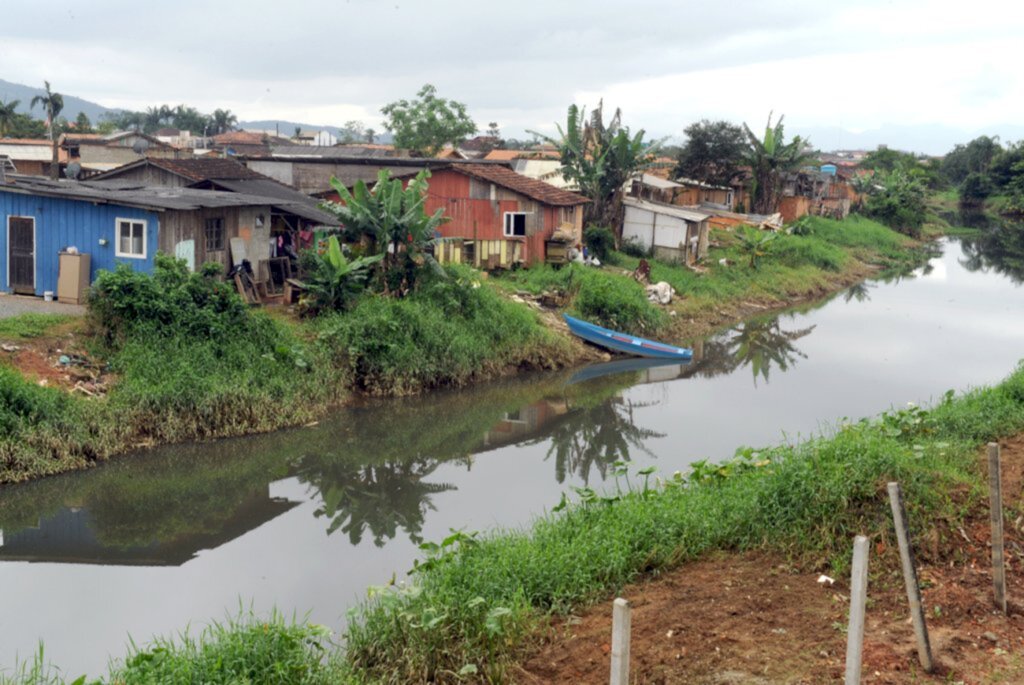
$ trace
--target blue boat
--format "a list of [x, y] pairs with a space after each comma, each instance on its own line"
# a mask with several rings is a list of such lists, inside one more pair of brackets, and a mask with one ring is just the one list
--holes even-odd
[[692, 359], [692, 350], [653, 341], [604, 328], [567, 315], [562, 314], [571, 332], [584, 340], [613, 351], [637, 356], [662, 359], [687, 360]]

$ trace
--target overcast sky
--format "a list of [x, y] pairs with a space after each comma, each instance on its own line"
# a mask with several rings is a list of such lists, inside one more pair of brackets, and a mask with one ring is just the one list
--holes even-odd
[[115, 107], [141, 109], [154, 104], [184, 102], [205, 111], [228, 107], [243, 120], [281, 119], [334, 126], [355, 118], [380, 130], [380, 106], [414, 94], [424, 82], [436, 85], [441, 95], [465, 102], [481, 130], [496, 120], [506, 135], [521, 136], [525, 130], [551, 131], [570, 103], [623, 107], [625, 124], [661, 136], [679, 135], [687, 124], [704, 116], [762, 125], [770, 110], [785, 114], [789, 133], [833, 127], [856, 131], [892, 124], [914, 127], [935, 124], [971, 131], [1024, 122], [1024, 3], [995, 0], [906, 2], [803, 0], [780, 2], [703, 1], [623, 2], [575, 1], [349, 0], [227, 3], [192, 0], [153, 4], [137, 0], [47, 1], [4, 0], [0, 9], [0, 78], [34, 86], [48, 79], [56, 90]]

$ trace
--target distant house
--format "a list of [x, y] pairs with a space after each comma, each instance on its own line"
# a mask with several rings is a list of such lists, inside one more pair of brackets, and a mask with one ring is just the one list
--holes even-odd
[[578, 189], [576, 183], [565, 179], [562, 173], [562, 166], [559, 153], [554, 149], [528, 150], [513, 150], [497, 149], [489, 152], [483, 159], [490, 161], [501, 161], [508, 162], [514, 171], [528, 177], [543, 181], [557, 188], [574, 191]]
[[735, 206], [733, 189], [725, 186], [718, 186], [684, 178], [673, 181], [648, 173], [642, 173], [633, 178], [628, 189], [629, 194], [636, 198], [683, 206], [706, 206], [710, 208], [731, 211]]
[[14, 166], [17, 173], [29, 175], [48, 176], [52, 160], [52, 145], [49, 140], [39, 139], [24, 139], [2, 138], [0, 142], [0, 158], [7, 158]]
[[338, 143], [337, 136], [325, 129], [321, 130], [308, 130], [304, 129], [290, 139], [298, 145], [319, 146], [332, 146]]
[[295, 145], [293, 141], [270, 133], [257, 131], [231, 131], [213, 136], [210, 140], [210, 147], [223, 155], [230, 156], [264, 155], [269, 154], [272, 145]]
[[231, 254], [236, 245], [255, 268], [271, 257], [273, 232], [295, 226], [338, 225], [331, 217], [300, 203], [246, 194], [187, 188], [152, 187], [115, 181], [60, 181], [24, 176], [8, 176], [0, 186], [0, 218], [7, 229], [0, 232], [0, 290], [38, 295], [57, 290], [58, 255], [71, 247], [90, 256], [89, 283], [100, 269], [111, 269], [123, 262], [138, 271], [151, 272], [157, 250], [180, 257], [193, 266], [212, 260], [227, 266], [242, 254]]
[[62, 134], [57, 142], [62, 153], [61, 163], [65, 164], [78, 163], [83, 171], [104, 171], [145, 157], [174, 158], [190, 156], [189, 152], [181, 150], [154, 137], [140, 132], [124, 131], [109, 135], [93, 134]]
[[825, 216], [838, 219], [846, 218], [857, 195], [845, 174], [838, 172], [836, 165], [824, 165], [820, 168], [810, 167], [786, 174], [784, 178], [783, 195], [780, 201], [779, 210], [785, 222], [792, 222], [808, 214]]
[[622, 236], [623, 240], [636, 242], [645, 249], [652, 251], [655, 258], [666, 261], [672, 261], [690, 265], [706, 257], [709, 244], [709, 213], [631, 197], [623, 199], [624, 213]]

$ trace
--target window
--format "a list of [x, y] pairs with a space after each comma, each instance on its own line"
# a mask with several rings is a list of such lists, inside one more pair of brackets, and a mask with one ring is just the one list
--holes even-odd
[[116, 256], [132, 258], [146, 258], [146, 222], [141, 220], [117, 219]]
[[205, 243], [207, 252], [216, 251], [220, 251], [224, 249], [224, 220], [221, 218], [210, 218], [205, 221]]
[[504, 215], [504, 235], [507, 237], [519, 237], [526, 236], [526, 220], [527, 214], [519, 212], [506, 212]]

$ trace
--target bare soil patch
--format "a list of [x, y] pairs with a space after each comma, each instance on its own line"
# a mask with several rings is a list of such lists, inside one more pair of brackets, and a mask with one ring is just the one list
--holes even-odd
[[[758, 553], [718, 553], [651, 580], [628, 587], [619, 594], [632, 602], [632, 673], [636, 684], [809, 684], [843, 682], [850, 579], [838, 577], [833, 585], [818, 582], [819, 571], [796, 567], [778, 554]], [[872, 553], [863, 672], [865, 683], [1024, 683], [1024, 495], [1024, 439], [1023, 435], [1002, 441], [1004, 496], [1006, 503], [1009, 617], [993, 607], [987, 506], [973, 512], [964, 528], [940, 534], [930, 550], [919, 550], [919, 569], [932, 648], [940, 667], [932, 675], [921, 672], [894, 540], [875, 539]], [[610, 663], [611, 597], [588, 611], [553, 626], [552, 638], [520, 668], [518, 680], [524, 683], [608, 683]], [[979, 468], [985, 468], [984, 455], [979, 453]]]

